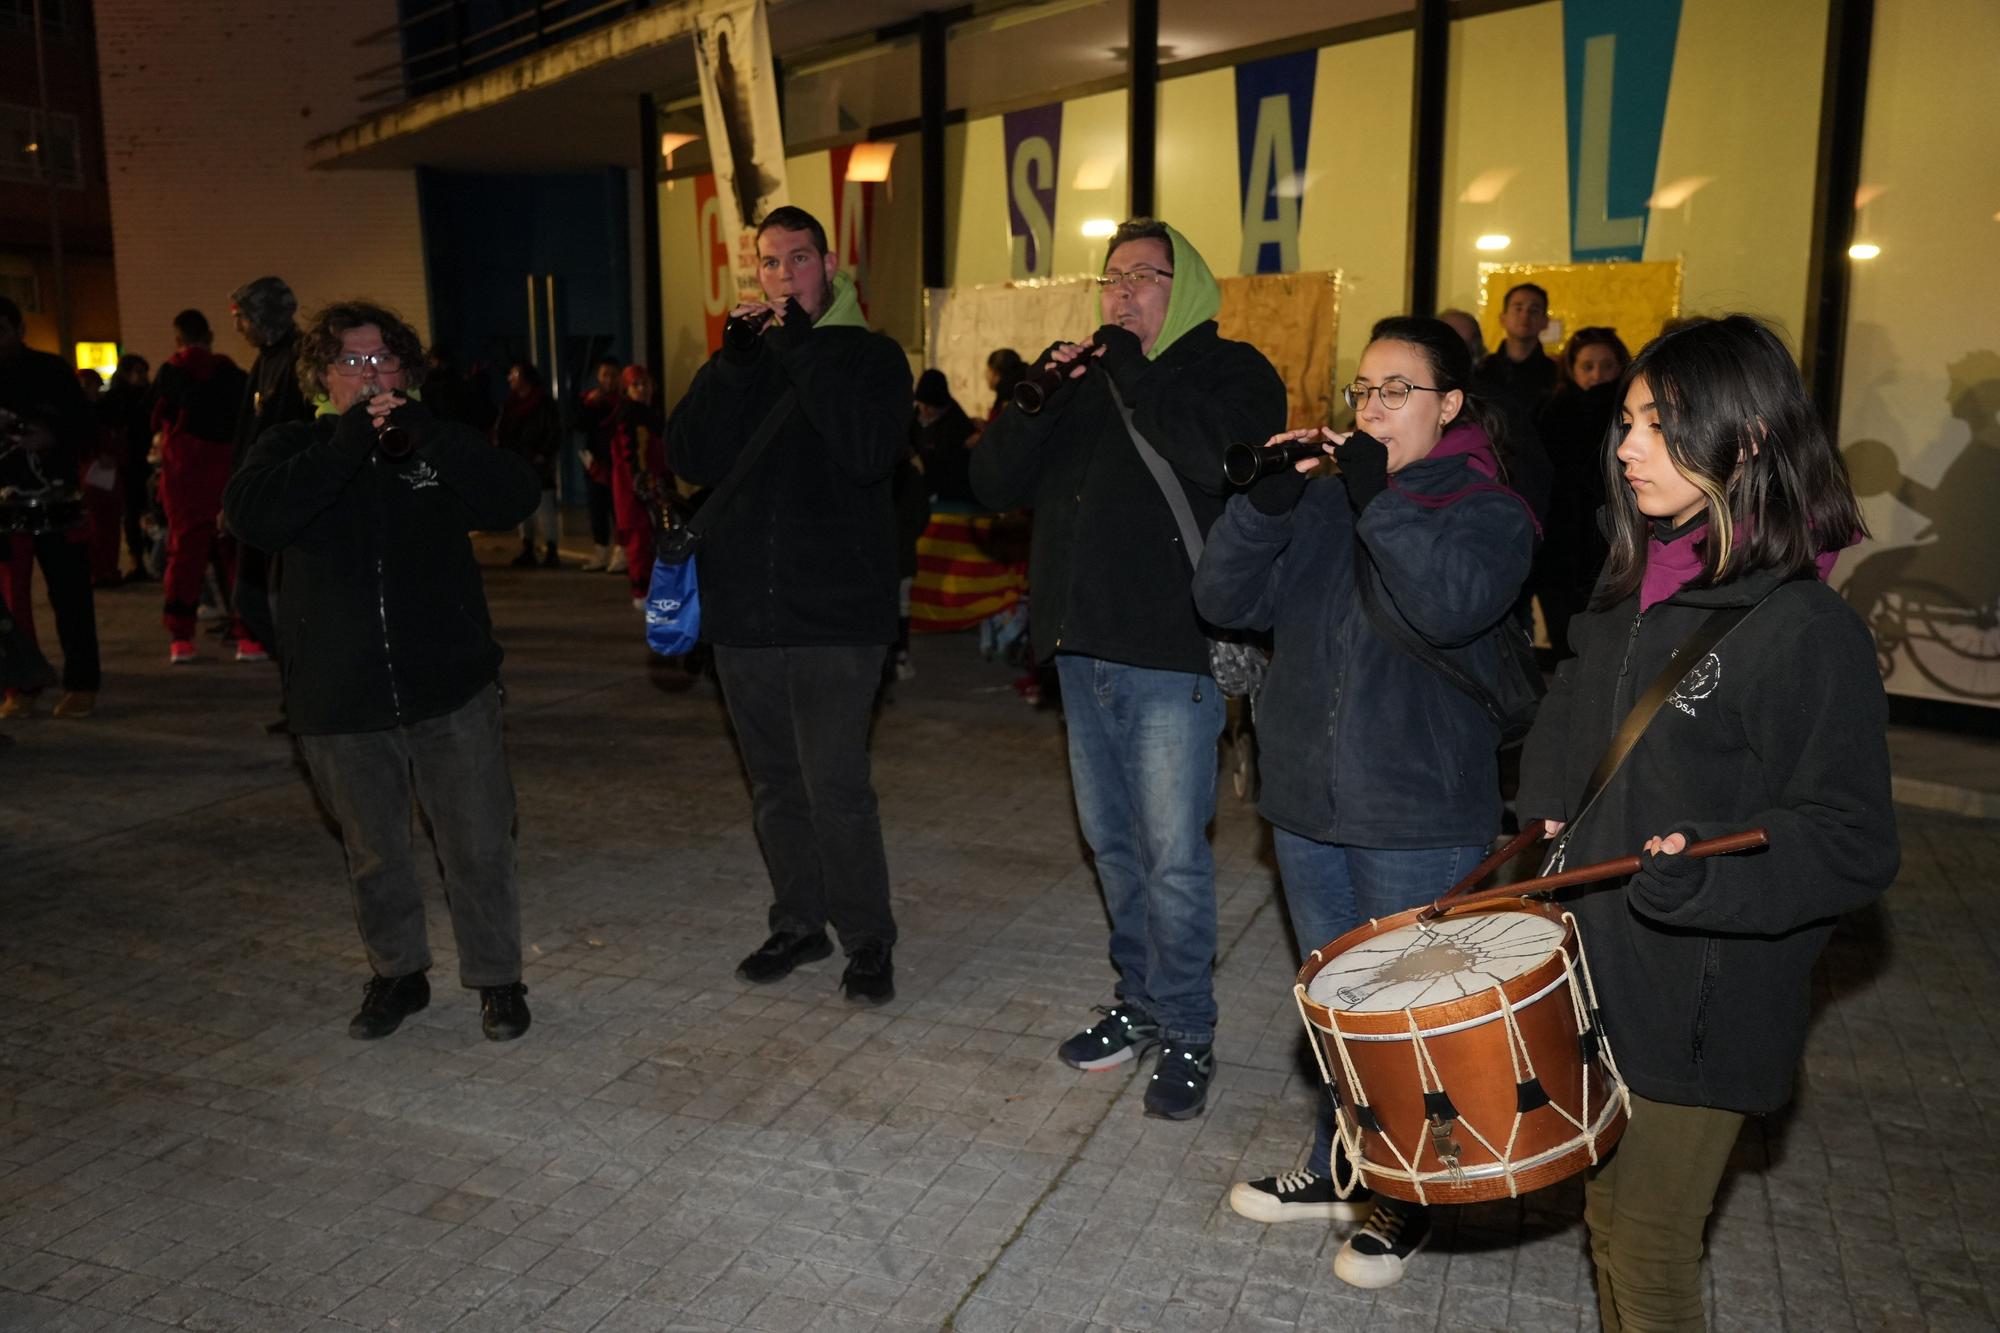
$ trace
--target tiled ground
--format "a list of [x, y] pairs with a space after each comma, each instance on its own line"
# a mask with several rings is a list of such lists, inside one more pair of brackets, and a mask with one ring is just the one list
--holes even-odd
[[[436, 1002], [386, 1042], [357, 1044], [344, 1031], [363, 973], [332, 840], [282, 741], [263, 736], [275, 686], [265, 670], [212, 661], [168, 672], [151, 593], [116, 591], [102, 601], [112, 676], [96, 720], [10, 724], [20, 743], [0, 757], [0, 1329], [855, 1330], [1591, 1328], [1596, 1317], [1574, 1186], [1452, 1217], [1405, 1284], [1373, 1296], [1342, 1287], [1328, 1269], [1338, 1237], [1315, 1225], [1260, 1227], [1223, 1204], [1232, 1179], [1291, 1166], [1304, 1145], [1309, 1089], [1288, 988], [1292, 959], [1265, 837], [1251, 812], [1226, 794], [1216, 829], [1222, 921], [1220, 1070], [1209, 1114], [1186, 1125], [1144, 1120], [1132, 1070], [1080, 1076], [1050, 1055], [1109, 990], [1102, 915], [1071, 817], [1057, 722], [1026, 710], [963, 638], [919, 642], [920, 675], [880, 717], [874, 749], [902, 929], [897, 1002], [866, 1013], [838, 1001], [834, 960], [757, 991], [734, 980], [732, 963], [760, 939], [766, 890], [741, 782], [712, 692], [649, 664], [614, 579], [494, 570], [488, 582], [510, 656], [510, 744], [519, 794], [534, 1031], [509, 1046], [481, 1041], [438, 905]], [[1731, 1329], [1991, 1328], [2000, 1312], [2000, 1060], [1995, 1051], [1997, 826], [1906, 810], [1904, 878], [1881, 908], [1848, 922], [1823, 968], [1823, 1008], [1794, 1112], [1746, 1132], [1714, 1226], [1711, 1277], [1715, 1324]]]

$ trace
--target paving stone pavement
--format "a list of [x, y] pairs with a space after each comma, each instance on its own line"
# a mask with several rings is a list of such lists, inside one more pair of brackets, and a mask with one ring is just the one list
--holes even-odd
[[[1223, 1200], [1232, 1180], [1294, 1166], [1305, 1146], [1313, 1085], [1288, 987], [1294, 965], [1266, 832], [1225, 783], [1215, 831], [1221, 923], [1219, 1067], [1208, 1114], [1181, 1125], [1141, 1117], [1142, 1068], [1079, 1075], [1051, 1053], [1109, 994], [1104, 918], [1073, 820], [1057, 719], [1027, 710], [963, 636], [918, 641], [918, 675], [880, 715], [873, 747], [900, 922], [897, 1000], [872, 1011], [839, 1000], [837, 957], [763, 989], [737, 982], [732, 964], [762, 938], [767, 889], [740, 775], [713, 691], [647, 659], [617, 578], [490, 569], [488, 588], [509, 654], [509, 744], [517, 787], [533, 1031], [510, 1045], [481, 1040], [474, 998], [450, 985], [456, 962], [441, 899], [434, 900], [435, 1002], [386, 1041], [359, 1044], [344, 1033], [366, 972], [345, 898], [340, 855], [283, 740], [262, 734], [276, 697], [271, 671], [212, 659], [169, 671], [153, 588], [102, 596], [109, 676], [98, 718], [8, 724], [20, 743], [0, 756], [0, 1007], [0, 1329], [396, 1330], [982, 1330], [1589, 1329], [1597, 1317], [1575, 1185], [1449, 1214], [1405, 1283], [1374, 1295], [1343, 1287], [1329, 1272], [1339, 1235], [1320, 1225], [1262, 1226], [1237, 1218]], [[1994, 1012], [2000, 825], [1904, 810], [1904, 874], [1882, 905], [1845, 923], [1818, 976], [1821, 1006], [1795, 1108], [1746, 1129], [1714, 1220], [1707, 1277], [1717, 1329], [1992, 1328], [2000, 1311], [2000, 1073]]]

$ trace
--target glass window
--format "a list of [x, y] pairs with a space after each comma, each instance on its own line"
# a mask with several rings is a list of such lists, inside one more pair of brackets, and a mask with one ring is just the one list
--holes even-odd
[[74, 188], [82, 185], [78, 124], [74, 115], [51, 113], [45, 133], [42, 113], [31, 107], [0, 103], [0, 180], [28, 183], [42, 183], [45, 160], [59, 185]]
[[2000, 270], [1992, 258], [2000, 232], [2000, 123], [1941, 91], [1985, 86], [2000, 39], [2000, 10], [1986, 0], [1934, 0], [1925, 6], [1878, 5], [1872, 43], [1839, 422], [1843, 452], [1873, 538], [1841, 559], [1832, 578], [1875, 632], [1880, 666], [1891, 692], [1990, 707], [2000, 706], [2000, 525], [1992, 517], [2000, 485]]
[[[1783, 0], [1784, 16], [1731, 0], [1681, 0], [1677, 23], [1668, 6], [1567, 7], [1554, 0], [1456, 21], [1452, 28], [1439, 304], [1480, 310], [1483, 267], [1634, 261], [1680, 262], [1680, 307], [1687, 311], [1749, 311], [1770, 320], [1796, 345], [1806, 306], [1828, 0]], [[1601, 271], [1574, 275], [1545, 335], [1552, 353], [1567, 331], [1584, 323], [1613, 323], [1636, 349], [1672, 310], [1613, 319], [1621, 275]], [[1566, 27], [1566, 10], [1589, 13], [1590, 28]], [[1498, 338], [1497, 308], [1484, 312], [1489, 344]], [[1787, 40], [1770, 40], [1780, 24]]]
[[874, 127], [915, 120], [920, 114], [919, 83], [919, 40], [913, 36], [784, 65], [783, 118], [785, 138], [789, 144], [812, 144], [847, 136], [864, 135]]
[[947, 109], [978, 113], [1046, 96], [1045, 100], [1091, 85], [1125, 80], [1128, 75], [1129, 10], [1127, 0], [1053, 0], [1011, 6], [952, 26], [947, 37]]
[[1263, 0], [1249, 5], [1220, 5], [1211, 0], [1160, 0], [1160, 59], [1163, 64], [1208, 58], [1265, 44], [1410, 13], [1414, 0]]

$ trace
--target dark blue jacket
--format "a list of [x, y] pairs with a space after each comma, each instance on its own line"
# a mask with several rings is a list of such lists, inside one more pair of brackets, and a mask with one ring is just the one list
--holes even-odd
[[[1356, 520], [1341, 478], [1314, 479], [1290, 514], [1263, 514], [1243, 495], [1233, 497], [1212, 530], [1193, 587], [1201, 616], [1220, 627], [1271, 630], [1275, 650], [1258, 707], [1262, 815], [1279, 828], [1323, 842], [1391, 849], [1484, 844], [1499, 830], [1498, 728], [1472, 699], [1372, 627], [1355, 583]], [[1535, 530], [1525, 502], [1488, 482], [1462, 455], [1434, 456], [1404, 467], [1359, 517], [1359, 534], [1378, 570], [1384, 607], [1483, 680], [1498, 679], [1497, 645], [1483, 633], [1510, 612], [1529, 569]]]

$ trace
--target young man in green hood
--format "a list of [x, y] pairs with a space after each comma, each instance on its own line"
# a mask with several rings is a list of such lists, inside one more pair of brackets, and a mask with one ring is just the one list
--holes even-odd
[[1103, 326], [1081, 343], [1057, 342], [1035, 364], [1068, 367], [1059, 387], [1035, 416], [1010, 406], [987, 430], [971, 459], [974, 492], [990, 508], [1033, 507], [1031, 635], [1038, 659], [1054, 658], [1062, 686], [1075, 800], [1111, 918], [1110, 954], [1118, 973], [1115, 1002], [1103, 1020], [1061, 1044], [1059, 1057], [1080, 1070], [1106, 1069], [1161, 1048], [1144, 1100], [1148, 1115], [1186, 1120], [1205, 1108], [1217, 1011], [1211, 974], [1217, 934], [1213, 856], [1205, 834], [1216, 798], [1216, 745], [1224, 720], [1224, 699], [1209, 671], [1209, 643], [1189, 593], [1193, 565], [1173, 509], [1133, 437], [1140, 436], [1164, 459], [1196, 524], [1205, 532], [1221, 511], [1225, 487], [1221, 458], [1228, 444], [1265, 440], [1287, 421], [1286, 393], [1277, 372], [1254, 347], [1218, 336], [1219, 287], [1195, 247], [1165, 223], [1139, 218], [1116, 230], [1101, 278]]
[[833, 951], [826, 929], [831, 923], [848, 958], [841, 985], [849, 1001], [880, 1004], [892, 998], [895, 925], [867, 743], [873, 701], [898, 624], [897, 532], [890, 481], [908, 438], [912, 383], [907, 358], [894, 340], [865, 326], [855, 286], [828, 248], [823, 226], [806, 211], [786, 205], [766, 216], [756, 233], [762, 300], [734, 308], [720, 349], [699, 372], [668, 424], [668, 459], [675, 475], [700, 487], [720, 484], [762, 422], [791, 394], [776, 434], [702, 537], [699, 565], [703, 641], [710, 644], [752, 790], [753, 819], [774, 887], [768, 939], [736, 969], [743, 981], [771, 983]]

